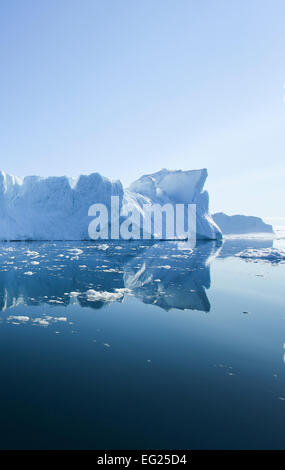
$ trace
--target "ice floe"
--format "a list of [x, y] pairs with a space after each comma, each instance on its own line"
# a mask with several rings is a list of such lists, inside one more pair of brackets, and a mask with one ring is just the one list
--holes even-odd
[[285, 262], [285, 250], [283, 249], [271, 248], [262, 248], [258, 249], [250, 248], [251, 249], [246, 249], [236, 254], [235, 256], [249, 260], [260, 260], [267, 261], [273, 263], [278, 263]]

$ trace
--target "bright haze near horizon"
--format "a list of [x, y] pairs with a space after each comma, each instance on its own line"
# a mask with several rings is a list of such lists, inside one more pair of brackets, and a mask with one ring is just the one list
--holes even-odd
[[285, 2], [281, 0], [232, 0], [176, 0], [99, 0], [51, 0], [44, 2], [33, 0], [11, 0], [0, 5], [1, 108], [0, 170], [17, 175], [76, 175], [98, 172], [113, 179], [120, 179], [125, 186], [142, 175], [162, 169], [193, 169], [207, 167], [209, 174], [206, 187], [210, 194], [211, 210], [262, 216], [284, 216], [285, 136], [285, 59]]

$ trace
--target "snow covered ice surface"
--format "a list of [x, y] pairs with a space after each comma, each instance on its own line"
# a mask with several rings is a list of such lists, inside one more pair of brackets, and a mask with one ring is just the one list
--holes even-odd
[[197, 204], [197, 238], [206, 239], [212, 239], [221, 238], [221, 232], [208, 213], [209, 200], [208, 193], [203, 188], [207, 175], [207, 169], [188, 171], [173, 171], [163, 170], [152, 175], [144, 176], [132, 184], [129, 190], [124, 190], [120, 181], [112, 181], [96, 173], [74, 179], [66, 177], [47, 177], [29, 176], [22, 179], [15, 176], [8, 175], [3, 172], [0, 173], [0, 240], [80, 240], [89, 239], [88, 228], [91, 220], [88, 216], [88, 210], [92, 204], [101, 203], [110, 208], [111, 196], [119, 196], [119, 208], [126, 218], [129, 211], [139, 211], [143, 218], [143, 205], [156, 202], [178, 204], [176, 203]]

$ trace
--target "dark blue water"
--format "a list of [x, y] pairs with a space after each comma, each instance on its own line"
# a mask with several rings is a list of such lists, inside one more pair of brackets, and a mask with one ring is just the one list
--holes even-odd
[[0, 449], [121, 449], [285, 448], [285, 365], [283, 361], [285, 336], [284, 264], [253, 263], [234, 257], [244, 242], [248, 246], [254, 242], [228, 241], [222, 247], [212, 242], [201, 243], [193, 250], [181, 249], [173, 242], [143, 244], [128, 242], [116, 244], [80, 243], [2, 243], [0, 249], [0, 306], [1, 312], [0, 335]]

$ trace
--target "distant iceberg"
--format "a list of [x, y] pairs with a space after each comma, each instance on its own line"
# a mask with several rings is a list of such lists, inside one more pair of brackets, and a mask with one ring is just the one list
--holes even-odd
[[222, 212], [212, 214], [212, 217], [215, 222], [220, 228], [224, 235], [229, 234], [237, 234], [260, 233], [274, 233], [272, 225], [266, 224], [261, 218], [252, 216], [237, 215], [229, 216]]
[[143, 218], [143, 204], [150, 203], [196, 204], [197, 209], [196, 218], [198, 239], [216, 239], [222, 237], [220, 229], [209, 214], [209, 195], [203, 188], [207, 175], [207, 169], [187, 171], [169, 171], [164, 169], [157, 173], [144, 176], [134, 182], [128, 190], [124, 189], [120, 181], [113, 181], [96, 173], [74, 179], [66, 177], [49, 177], [29, 176], [22, 179], [17, 177], [0, 172], [0, 240], [82, 240], [89, 239], [88, 228], [91, 220], [88, 214], [89, 207], [97, 202], [110, 208], [112, 196], [119, 196], [119, 210], [123, 217], [127, 217], [128, 211], [137, 210]]

